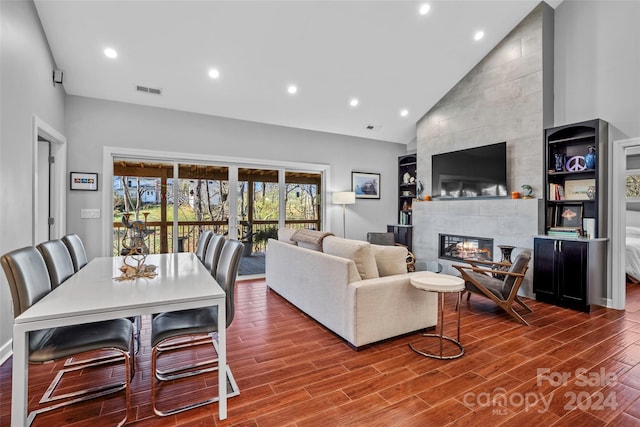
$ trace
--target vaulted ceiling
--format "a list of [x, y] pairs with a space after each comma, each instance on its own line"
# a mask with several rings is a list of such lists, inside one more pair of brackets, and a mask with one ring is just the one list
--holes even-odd
[[[179, 110], [218, 116], [408, 144], [415, 136], [415, 123], [538, 4], [537, 0], [467, 1], [432, 1], [428, 2], [371, 0], [331, 1], [219, 1], [89, 0], [81, 1], [35, 0], [36, 7], [58, 68], [64, 71], [64, 87], [68, 94]], [[137, 86], [161, 90], [160, 95], [138, 90]], [[109, 58], [103, 53], [106, 48], [115, 49], [117, 58]], [[431, 7], [424, 16], [418, 11], [425, 2]], [[484, 31], [484, 37], [476, 42], [474, 34]], [[298, 87], [295, 95], [287, 92], [291, 85]], [[210, 70], [217, 70], [218, 78], [209, 77]], [[555, 8], [561, 0], [549, 2]]]

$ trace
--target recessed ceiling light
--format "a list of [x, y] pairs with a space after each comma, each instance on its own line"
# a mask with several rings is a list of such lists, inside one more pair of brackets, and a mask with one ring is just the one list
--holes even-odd
[[356, 107], [359, 103], [358, 99], [356, 98], [352, 98], [349, 103], [351, 107]]
[[477, 31], [474, 36], [474, 40], [477, 41], [481, 40], [484, 36], [484, 31]]
[[214, 68], [209, 70], [208, 74], [210, 78], [215, 79], [219, 78], [220, 74], [219, 70]]
[[111, 48], [105, 48], [103, 52], [104, 52], [105, 56], [112, 59], [116, 58], [118, 55], [117, 51], [115, 49]]
[[408, 116], [409, 112], [407, 109], [404, 109], [400, 111], [400, 116], [404, 117]]
[[298, 89], [296, 85], [291, 85], [289, 86], [288, 86], [287, 90], [289, 94], [296, 94]]
[[419, 9], [419, 14], [421, 15], [425, 15], [429, 12], [430, 8], [430, 5], [426, 3], [424, 4], [422, 4]]

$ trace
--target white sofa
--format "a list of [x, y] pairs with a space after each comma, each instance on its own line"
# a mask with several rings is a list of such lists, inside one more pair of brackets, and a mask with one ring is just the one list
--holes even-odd
[[279, 240], [269, 239], [266, 256], [266, 285], [279, 294], [308, 315], [347, 341], [351, 346], [357, 348], [378, 341], [435, 326], [437, 322], [437, 294], [418, 290], [411, 285], [409, 280], [412, 273], [406, 273], [406, 248], [372, 245], [368, 243], [331, 236], [325, 237], [315, 250], [302, 247], [289, 240], [292, 230], [280, 229]]

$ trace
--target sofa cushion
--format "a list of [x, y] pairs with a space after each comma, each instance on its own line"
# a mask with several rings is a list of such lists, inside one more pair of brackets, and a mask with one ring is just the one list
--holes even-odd
[[296, 241], [291, 240], [291, 238], [297, 229], [288, 228], [284, 227], [286, 228], [282, 228], [278, 229], [278, 240], [282, 242], [294, 245], [296, 245]]
[[407, 273], [407, 260], [408, 251], [406, 247], [400, 246], [391, 246], [371, 244], [371, 246], [377, 267], [380, 278], [381, 277]]
[[380, 277], [379, 276], [378, 270], [371, 246], [368, 242], [353, 240], [332, 236], [328, 236], [322, 240], [322, 248], [324, 253], [344, 258], [351, 259], [355, 264], [362, 280]]

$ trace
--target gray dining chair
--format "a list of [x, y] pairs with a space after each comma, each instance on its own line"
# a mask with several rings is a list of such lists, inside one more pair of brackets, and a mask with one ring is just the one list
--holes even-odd
[[65, 244], [60, 240], [52, 240], [38, 244], [37, 248], [40, 252], [45, 262], [49, 275], [52, 289], [56, 288], [62, 283], [75, 273], [72, 258]]
[[[58, 286], [72, 274], [78, 271], [88, 263], [88, 259], [81, 238], [76, 234], [67, 234], [60, 240], [54, 240], [42, 243], [37, 246], [44, 258], [51, 278], [53, 288]], [[135, 350], [135, 354], [139, 351], [141, 344], [141, 316], [136, 316], [127, 318], [134, 324]], [[78, 362], [74, 362], [68, 361], [64, 366], [74, 366], [79, 363], [88, 363], [89, 359]], [[91, 359], [94, 363], [111, 358], [110, 357], [96, 357]], [[69, 274], [69, 262], [71, 262], [71, 274]]]
[[201, 232], [197, 245], [195, 253], [198, 258], [201, 262], [204, 262], [204, 258], [208, 243], [213, 234], [211, 230], [205, 230]]
[[88, 259], [86, 253], [84, 245], [80, 237], [76, 234], [68, 234], [62, 237], [62, 241], [67, 247], [72, 259], [74, 268], [76, 272], [82, 268], [88, 263]]
[[[228, 397], [233, 397], [240, 393], [234, 378], [228, 365], [220, 368], [217, 358], [165, 371], [157, 370], [158, 359], [162, 353], [172, 353], [180, 349], [193, 347], [192, 343], [161, 350], [162, 344], [172, 339], [180, 337], [198, 337], [203, 335], [212, 334], [211, 341], [207, 340], [206, 344], [212, 343], [217, 353], [218, 311], [217, 306], [209, 307], [162, 313], [153, 318], [151, 328], [151, 369], [153, 373], [151, 380], [151, 401], [154, 412], [161, 416], [167, 416], [212, 403], [219, 400], [218, 396], [202, 401], [167, 410], [158, 409], [156, 403], [156, 381], [166, 381], [193, 376], [222, 369], [226, 369]], [[224, 243], [220, 257], [215, 278], [226, 294], [225, 302], [226, 312], [226, 328], [230, 325], [234, 317], [234, 301], [236, 277], [244, 246], [242, 242], [234, 240], [229, 240]]]
[[205, 266], [211, 273], [215, 277], [216, 274], [218, 261], [220, 257], [225, 240], [224, 236], [217, 234], [213, 234], [209, 240], [206, 250], [203, 262]]
[[[56, 387], [64, 373], [85, 369], [87, 365], [60, 370], [40, 403], [70, 399], [38, 409], [28, 415], [28, 419], [32, 421], [38, 414], [69, 405], [124, 390], [126, 402], [125, 416], [118, 426], [126, 423], [130, 406], [130, 382], [134, 374], [133, 358], [131, 357], [133, 341], [133, 327], [130, 321], [123, 318], [85, 324], [56, 327], [30, 332], [28, 336], [28, 363], [45, 363], [99, 350], [112, 350], [120, 353], [125, 365], [125, 381], [82, 390], [54, 395]], [[8, 282], [14, 309], [14, 317], [18, 316], [51, 292], [51, 282], [45, 261], [38, 249], [34, 247], [24, 247], [10, 252], [0, 257], [0, 261]]]

